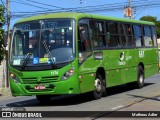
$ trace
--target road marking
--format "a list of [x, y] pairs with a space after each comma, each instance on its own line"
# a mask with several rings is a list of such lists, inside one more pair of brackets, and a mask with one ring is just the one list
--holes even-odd
[[125, 106], [122, 105], [117, 106], [110, 109], [115, 110], [116, 110], [121, 108]]

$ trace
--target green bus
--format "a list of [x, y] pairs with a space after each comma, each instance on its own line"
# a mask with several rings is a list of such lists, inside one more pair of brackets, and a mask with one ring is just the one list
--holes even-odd
[[35, 95], [40, 102], [44, 102], [49, 101], [52, 96], [68, 94], [74, 94], [89, 93], [95, 100], [107, 95], [106, 88], [133, 82], [138, 88], [142, 88], [144, 84], [144, 79], [158, 73], [158, 52], [155, 25], [151, 22], [131, 20], [130, 19], [116, 18], [104, 16], [89, 14], [69, 12], [65, 12], [63, 13], [56, 13], [33, 16], [28, 18], [24, 18], [16, 23], [13, 28], [13, 34], [10, 42], [9, 51], [9, 78], [11, 91], [13, 96], [30, 96]]

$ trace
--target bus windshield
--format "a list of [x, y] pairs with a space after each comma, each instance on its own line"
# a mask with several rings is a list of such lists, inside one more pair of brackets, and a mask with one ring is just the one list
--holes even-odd
[[75, 51], [74, 52], [73, 31], [73, 20], [71, 19], [49, 19], [47, 20], [32, 21], [30, 22], [20, 23], [14, 26], [14, 30], [13, 35], [11, 42], [10, 57], [10, 64], [14, 66], [33, 66], [44, 65], [57, 64], [69, 62], [73, 60]]

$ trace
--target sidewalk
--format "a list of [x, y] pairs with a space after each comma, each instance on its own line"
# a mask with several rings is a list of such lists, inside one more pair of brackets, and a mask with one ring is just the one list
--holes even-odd
[[0, 97], [9, 96], [11, 96], [10, 88], [7, 88], [5, 85], [4, 71], [4, 62], [2, 62], [0, 66]]

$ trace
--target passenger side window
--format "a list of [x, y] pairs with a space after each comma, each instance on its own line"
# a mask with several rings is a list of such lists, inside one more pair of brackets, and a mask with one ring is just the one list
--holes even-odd
[[151, 38], [151, 31], [150, 26], [144, 26], [143, 28], [144, 36], [144, 40], [145, 46], [153, 46], [153, 42]]
[[104, 22], [100, 21], [92, 21], [91, 19], [90, 24], [90, 34], [91, 32], [90, 36], [91, 34], [91, 39], [93, 48], [107, 47], [106, 46], [105, 38], [104, 29]]
[[156, 35], [156, 31], [154, 26], [151, 27], [152, 33], [152, 37], [154, 45], [155, 46], [157, 46], [157, 40]]
[[130, 24], [125, 24], [125, 30], [127, 42], [127, 46], [131, 47], [134, 46], [133, 37], [133, 32], [132, 34], [133, 29], [132, 31], [132, 25]]
[[125, 33], [125, 29], [124, 24], [120, 23], [119, 26], [119, 30], [122, 43], [122, 46], [126, 46], [127, 45], [127, 41]]
[[121, 47], [119, 36], [118, 31], [118, 23], [108, 22], [106, 22], [106, 33], [107, 31], [106, 35], [108, 46], [109, 47]]
[[139, 25], [133, 25], [134, 38], [136, 46], [136, 47], [140, 47], [143, 46], [143, 41], [142, 37], [141, 26]]
[[123, 46], [126, 47], [130, 47], [134, 46], [134, 43], [132, 39], [133, 36], [132, 31], [132, 26], [129, 24], [120, 23], [119, 26], [120, 32], [122, 43]]

